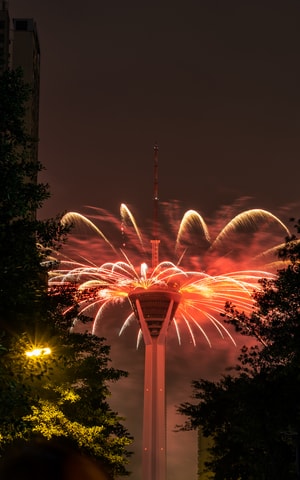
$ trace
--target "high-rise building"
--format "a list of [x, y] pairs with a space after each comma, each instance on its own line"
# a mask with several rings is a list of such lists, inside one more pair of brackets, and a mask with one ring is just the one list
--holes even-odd
[[10, 68], [14, 69], [19, 67], [23, 70], [24, 82], [30, 86], [31, 90], [30, 98], [27, 105], [25, 121], [25, 126], [27, 134], [34, 139], [31, 156], [33, 160], [38, 161], [38, 144], [39, 122], [39, 102], [40, 80], [40, 49], [36, 23], [32, 18], [13, 18], [11, 23], [7, 0], [0, 0], [0, 74], [6, 69]]
[[40, 79], [40, 50], [36, 24], [33, 19], [15, 18], [13, 20], [12, 44], [11, 53], [12, 51], [11, 68], [21, 67], [24, 75], [24, 80], [31, 88], [31, 94], [26, 113], [25, 123], [28, 134], [35, 140], [32, 152], [32, 159], [37, 161], [38, 157], [39, 103]]
[[9, 64], [9, 57], [10, 35], [10, 21], [8, 9], [8, 3], [6, 0], [2, 0], [0, 3], [0, 74], [6, 69], [8, 68]]

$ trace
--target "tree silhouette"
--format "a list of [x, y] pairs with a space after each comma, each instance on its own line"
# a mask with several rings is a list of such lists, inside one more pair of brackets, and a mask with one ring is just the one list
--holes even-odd
[[[193, 382], [195, 403], [187, 402], [180, 405], [178, 411], [188, 417], [183, 429], [192, 429], [201, 428], [204, 435], [213, 439], [209, 459], [206, 464], [207, 468], [211, 473], [211, 478], [227, 480], [284, 480], [300, 478], [299, 467], [300, 398], [300, 244], [296, 236], [286, 239], [286, 244], [279, 252], [280, 258], [286, 262], [285, 267], [279, 270], [273, 280], [261, 279], [262, 290], [254, 294], [254, 309], [250, 316], [237, 310], [229, 301], [225, 308], [224, 319], [243, 335], [253, 337], [253, 344], [249, 347], [244, 346], [241, 350], [238, 364], [216, 382], [201, 379]], [[299, 234], [299, 221], [295, 226]]]
[[[0, 254], [1, 261], [0, 281], [0, 454], [5, 454], [7, 448], [17, 439], [28, 440], [37, 434], [49, 439], [56, 436], [69, 438], [88, 454], [104, 460], [113, 474], [127, 474], [126, 465], [129, 454], [127, 447], [131, 442], [131, 438], [117, 413], [111, 410], [108, 401], [110, 393], [109, 384], [125, 376], [125, 372], [109, 367], [109, 348], [102, 339], [86, 334], [71, 333], [72, 324], [78, 313], [75, 291], [69, 287], [47, 289], [48, 271], [52, 261], [48, 257], [50, 249], [58, 249], [65, 240], [68, 230], [61, 226], [59, 214], [55, 219], [39, 220], [37, 212], [49, 195], [49, 186], [38, 182], [38, 174], [42, 168], [41, 164], [31, 157], [32, 145], [39, 140], [28, 137], [24, 120], [30, 89], [24, 84], [21, 70], [5, 71], [0, 78]], [[51, 356], [27, 357], [26, 352], [34, 347], [51, 348]]]

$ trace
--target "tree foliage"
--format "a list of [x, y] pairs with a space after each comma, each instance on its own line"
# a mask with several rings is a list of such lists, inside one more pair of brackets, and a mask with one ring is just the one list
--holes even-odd
[[[241, 350], [238, 363], [231, 371], [216, 382], [201, 379], [193, 382], [195, 403], [187, 402], [180, 405], [179, 412], [188, 417], [183, 429], [195, 429], [201, 427], [204, 435], [212, 438], [213, 442], [207, 467], [211, 474], [211, 478], [226, 480], [286, 480], [300, 478], [299, 461], [300, 407], [300, 241], [294, 236], [286, 240], [286, 245], [279, 253], [280, 258], [286, 261], [285, 268], [278, 271], [276, 277], [270, 280], [261, 279], [262, 290], [254, 294], [255, 305], [252, 314], [248, 316], [243, 312], [237, 311], [229, 301], [225, 309], [225, 321], [235, 326], [236, 330], [243, 335], [253, 337], [254, 343], [249, 347], [244, 346]], [[299, 221], [295, 226], [299, 234]]]
[[39, 302], [45, 294], [45, 285], [46, 271], [42, 261], [47, 257], [48, 248], [59, 246], [67, 230], [61, 227], [59, 217], [43, 221], [36, 219], [36, 213], [43, 203], [49, 196], [49, 188], [47, 184], [37, 182], [37, 176], [43, 167], [32, 155], [32, 146], [37, 143], [38, 139], [32, 138], [28, 135], [25, 123], [26, 104], [31, 94], [30, 88], [24, 83], [21, 69], [4, 72], [0, 79], [0, 226], [0, 256], [1, 260], [0, 281], [0, 323], [12, 329], [21, 327], [30, 314], [32, 320], [39, 309]]
[[[4, 454], [11, 443], [19, 439], [28, 440], [37, 434], [50, 438], [59, 436], [69, 438], [88, 454], [103, 459], [115, 476], [127, 474], [126, 465], [129, 454], [127, 447], [131, 442], [131, 438], [117, 413], [110, 408], [108, 400], [110, 395], [109, 384], [123, 378], [127, 373], [110, 367], [109, 348], [103, 339], [87, 334], [72, 334], [72, 324], [78, 313], [75, 292], [70, 288], [48, 289], [47, 280], [50, 249], [59, 249], [66, 237], [67, 230], [61, 226], [59, 214], [55, 219], [38, 220], [37, 212], [49, 195], [49, 185], [38, 183], [37, 178], [42, 166], [32, 155], [32, 146], [39, 140], [29, 137], [24, 120], [27, 102], [31, 93], [29, 87], [24, 84], [21, 70], [5, 71], [0, 78], [0, 254], [1, 261], [0, 278], [0, 455]], [[27, 357], [25, 352], [39, 346], [51, 348], [51, 355]]]
[[[29, 440], [39, 434], [49, 439], [55, 437], [67, 437], [80, 447], [84, 452], [105, 462], [114, 475], [127, 475], [126, 465], [129, 454], [127, 449], [131, 442], [131, 438], [117, 413], [110, 408], [108, 400], [110, 394], [109, 383], [117, 381], [127, 373], [110, 367], [109, 348], [102, 339], [89, 334], [80, 334], [70, 333], [65, 322], [59, 322], [57, 317], [57, 325], [53, 324], [43, 336], [46, 345], [51, 348], [51, 355], [27, 357], [25, 353], [33, 348], [32, 341], [26, 333], [16, 337], [8, 352], [2, 351], [0, 358], [1, 380], [5, 382], [1, 399], [0, 451], [5, 452], [12, 442], [18, 439]], [[7, 364], [11, 365], [9, 369], [4, 369]]]

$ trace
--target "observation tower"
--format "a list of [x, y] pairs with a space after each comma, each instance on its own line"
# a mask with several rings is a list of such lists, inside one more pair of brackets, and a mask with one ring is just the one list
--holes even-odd
[[[153, 285], [146, 289], [139, 287], [133, 290], [129, 295], [129, 300], [135, 315], [139, 322], [145, 345], [144, 394], [142, 476], [142, 480], [165, 480], [166, 476], [166, 406], [165, 383], [165, 358], [166, 338], [169, 326], [174, 316], [181, 299], [181, 295], [177, 289], [167, 285]], [[152, 249], [152, 266], [153, 270], [158, 264], [159, 258], [158, 217], [158, 147], [154, 146], [154, 213]]]

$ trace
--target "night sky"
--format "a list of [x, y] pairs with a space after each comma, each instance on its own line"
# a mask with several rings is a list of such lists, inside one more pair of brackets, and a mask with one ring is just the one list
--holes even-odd
[[[299, 186], [300, 37], [299, 24], [300, 4], [298, 0], [233, 0], [144, 1], [59, 0], [10, 0], [11, 17], [27, 17], [36, 19], [41, 47], [40, 159], [45, 169], [40, 179], [50, 184], [52, 196], [40, 214], [45, 218], [66, 211], [84, 211], [85, 206], [97, 206], [118, 215], [120, 203], [124, 202], [131, 207], [141, 225], [152, 215], [153, 179], [153, 146], [159, 144], [159, 201], [179, 201], [182, 212], [190, 208], [198, 210], [206, 219], [222, 220], [227, 205], [238, 211], [240, 205], [271, 210], [287, 223], [291, 216], [300, 217]], [[170, 341], [168, 357], [168, 377], [177, 379], [168, 383], [168, 408], [188, 399], [190, 380], [199, 376], [214, 378], [235, 355], [227, 344], [216, 343], [212, 351], [202, 343], [197, 349], [186, 345], [184, 353]], [[129, 418], [128, 427], [137, 438], [140, 429], [133, 421], [142, 393], [143, 350], [136, 352], [134, 335], [130, 333], [113, 341], [112, 357], [119, 367], [130, 370], [133, 358], [136, 368], [131, 371], [129, 380], [122, 380], [122, 387], [130, 392], [121, 406], [116, 394], [112, 400], [116, 409]], [[196, 478], [194, 436], [187, 433], [173, 434], [174, 423], [182, 421], [170, 412], [169, 431], [170, 479]], [[140, 479], [138, 467], [131, 480]]]

